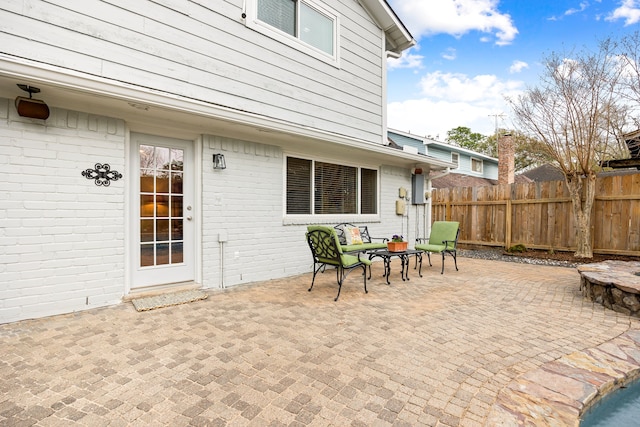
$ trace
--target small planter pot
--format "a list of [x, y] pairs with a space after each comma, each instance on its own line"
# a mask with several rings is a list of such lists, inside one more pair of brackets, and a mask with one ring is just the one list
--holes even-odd
[[388, 251], [393, 252], [401, 252], [407, 250], [408, 244], [408, 242], [387, 242]]

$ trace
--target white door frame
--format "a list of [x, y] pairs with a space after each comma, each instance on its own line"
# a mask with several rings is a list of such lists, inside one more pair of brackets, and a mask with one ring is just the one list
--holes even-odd
[[[125, 218], [124, 222], [125, 238], [125, 296], [134, 291], [144, 290], [144, 286], [134, 283], [134, 278], [139, 267], [139, 231], [138, 219], [136, 215], [139, 208], [139, 183], [138, 179], [139, 157], [133, 150], [137, 150], [137, 142], [133, 140], [131, 131], [127, 128], [125, 145], [126, 153], [125, 159], [126, 169], [131, 179], [126, 180], [125, 193]], [[193, 234], [191, 248], [192, 253], [193, 273], [191, 280], [179, 284], [202, 284], [202, 278], [202, 182], [202, 138], [188, 139], [182, 139], [178, 136], [170, 138], [141, 132], [133, 134], [155, 140], [166, 141], [171, 139], [180, 140], [190, 144], [190, 149], [192, 153], [192, 179], [190, 185], [192, 193], [192, 222]], [[158, 288], [164, 285], [157, 285]]]

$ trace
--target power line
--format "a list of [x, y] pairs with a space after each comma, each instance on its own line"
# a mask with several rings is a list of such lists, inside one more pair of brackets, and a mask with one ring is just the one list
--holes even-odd
[[505, 115], [501, 113], [500, 114], [496, 113], [497, 114], [490, 114], [489, 117], [494, 117], [495, 121], [495, 131], [496, 145], [498, 141], [498, 121], [499, 117], [501, 119], [505, 117]]

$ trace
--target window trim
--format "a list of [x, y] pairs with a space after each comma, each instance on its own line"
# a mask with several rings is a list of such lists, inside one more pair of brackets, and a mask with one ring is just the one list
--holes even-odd
[[333, 32], [334, 36], [333, 45], [333, 55], [327, 53], [305, 42], [298, 37], [290, 35], [285, 32], [262, 21], [257, 18], [258, 0], [247, 0], [245, 25], [249, 28], [306, 54], [336, 67], [340, 68], [340, 58], [339, 54], [340, 48], [340, 18], [337, 12], [325, 5], [321, 5], [313, 0], [295, 0], [301, 2], [332, 19], [333, 23]]
[[[470, 163], [471, 161], [470, 168], [472, 172], [482, 174], [483, 172], [483, 160], [478, 158], [472, 157], [471, 156]], [[473, 166], [474, 164], [474, 160], [479, 163], [480, 167], [480, 170], [478, 171], [475, 170]]]
[[[348, 163], [338, 159], [319, 157], [315, 157], [293, 153], [288, 153], [283, 156], [283, 216], [285, 224], [304, 224], [320, 222], [324, 223], [329, 222], [348, 222], [359, 221], [363, 222], [378, 221], [380, 218], [381, 204], [381, 174], [380, 167], [364, 164]], [[336, 214], [315, 214], [315, 162], [328, 163], [341, 166], [353, 167], [357, 169], [356, 180], [357, 178], [357, 192], [356, 197], [357, 209], [358, 213]], [[310, 188], [312, 205], [310, 214], [287, 214], [287, 159], [291, 157], [311, 161], [312, 168]], [[362, 176], [361, 171], [363, 169], [376, 170], [376, 214], [361, 214], [362, 204], [362, 184], [361, 180]]]

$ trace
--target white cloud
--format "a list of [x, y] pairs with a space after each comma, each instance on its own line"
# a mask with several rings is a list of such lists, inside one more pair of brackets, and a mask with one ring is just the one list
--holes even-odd
[[458, 37], [471, 31], [478, 31], [491, 34], [495, 37], [496, 45], [506, 45], [511, 43], [518, 33], [510, 15], [502, 13], [498, 10], [499, 0], [392, 0], [392, 6], [415, 37], [418, 38], [422, 35], [441, 34], [449, 34]]
[[[494, 75], [480, 75], [472, 77], [462, 74], [435, 72], [424, 76], [420, 82], [424, 94], [423, 98], [390, 103], [388, 107], [388, 124], [390, 128], [413, 133], [417, 135], [434, 137], [439, 134], [439, 140], [445, 140], [447, 131], [460, 126], [469, 127], [472, 131], [487, 135], [493, 134], [495, 127], [495, 114], [504, 114], [508, 116], [510, 110], [504, 96], [515, 97], [523, 88], [525, 83], [518, 81], [502, 81]], [[510, 123], [504, 120], [499, 126], [510, 127]]]
[[406, 52], [399, 58], [388, 58], [387, 63], [389, 69], [410, 68], [419, 68], [422, 66], [422, 62], [423, 56], [419, 55], [407, 54]]
[[[589, 6], [589, 2], [585, 1], [584, 1], [579, 4], [579, 8], [571, 8], [567, 10], [560, 16], [552, 16], [547, 19], [551, 21], [556, 21], [561, 20], [564, 16], [568, 16], [579, 13], [584, 12]], [[598, 16], [596, 16], [596, 20], [599, 20]], [[599, 3], [599, 0], [595, 2]]]
[[401, 58], [387, 58], [387, 66], [389, 69], [412, 68], [421, 68], [422, 64], [423, 56], [413, 52], [419, 50], [419, 46], [415, 46], [403, 52]]
[[509, 69], [509, 72], [512, 74], [521, 72], [524, 69], [529, 68], [529, 67], [528, 63], [519, 60], [515, 60], [512, 64]]
[[625, 26], [633, 25], [640, 22], [640, 1], [636, 0], [622, 0], [621, 5], [608, 15], [605, 19], [608, 21], [615, 21], [621, 19], [625, 19]]
[[455, 48], [449, 48], [444, 52], [440, 55], [443, 59], [450, 60], [455, 60], [457, 56], [457, 52]]
[[579, 8], [573, 8], [569, 9], [564, 13], [566, 16], [571, 15], [582, 12], [589, 6], [589, 3], [587, 2], [581, 2]]

